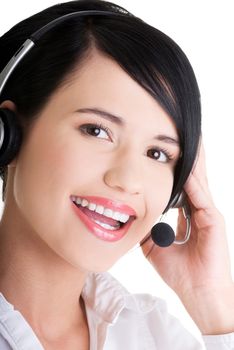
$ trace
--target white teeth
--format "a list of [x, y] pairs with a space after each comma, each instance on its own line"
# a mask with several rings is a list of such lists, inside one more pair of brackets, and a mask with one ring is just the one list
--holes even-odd
[[88, 206], [88, 202], [89, 203], [86, 199], [82, 199], [81, 206], [84, 207]]
[[72, 200], [77, 204], [82, 206], [83, 207], [88, 207], [89, 209], [107, 217], [113, 218], [115, 220], [125, 223], [129, 220], [130, 216], [126, 214], [121, 213], [116, 211], [114, 211], [101, 205], [98, 205], [94, 203], [89, 202], [85, 199], [82, 199], [78, 197], [72, 196]]
[[123, 222], [121, 223], [126, 223], [128, 221], [129, 217], [129, 215], [116, 212], [113, 212], [113, 214], [112, 218], [116, 220]]
[[79, 198], [77, 198], [76, 202], [78, 203], [76, 204], [81, 204], [82, 200]]
[[121, 216], [119, 214], [121, 213], [115, 212], [114, 211], [112, 218], [116, 220], [119, 220], [119, 216]]
[[102, 215], [103, 213], [104, 215], [104, 209], [106, 209], [102, 206], [101, 205], [97, 205], [95, 211], [98, 213]]
[[95, 211], [96, 207], [96, 204], [92, 203], [89, 203], [88, 206], [89, 210], [94, 211]]
[[112, 218], [113, 217], [113, 213], [115, 213], [110, 209], [105, 209], [103, 213], [103, 215], [105, 215], [107, 217], [111, 217]]
[[106, 229], [114, 231], [112, 230], [116, 230], [120, 228], [120, 225], [116, 226], [118, 227], [110, 226], [109, 224], [103, 223], [97, 220], [94, 220], [96, 223]]
[[118, 220], [124, 223], [126, 223], [128, 221], [129, 217], [129, 215], [125, 214], [120, 214], [120, 219]]

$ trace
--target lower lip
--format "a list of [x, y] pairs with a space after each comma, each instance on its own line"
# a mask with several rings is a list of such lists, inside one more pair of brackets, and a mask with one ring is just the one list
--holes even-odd
[[119, 240], [124, 237], [131, 225], [134, 219], [134, 218], [131, 217], [127, 224], [126, 224], [120, 229], [112, 231], [106, 229], [97, 224], [86, 215], [79, 209], [74, 202], [72, 202], [72, 206], [75, 213], [80, 219], [92, 234], [93, 234], [98, 238], [105, 241], [114, 242]]

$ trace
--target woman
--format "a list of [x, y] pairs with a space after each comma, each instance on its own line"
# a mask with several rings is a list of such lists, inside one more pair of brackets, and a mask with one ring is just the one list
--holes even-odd
[[[203, 148], [201, 143], [200, 102], [199, 91], [193, 71], [184, 53], [170, 38], [132, 15], [122, 8], [109, 2], [87, 0], [64, 3], [49, 8], [17, 25], [0, 38], [1, 66], [2, 71], [21, 44], [40, 28], [45, 28], [32, 37], [38, 41], [20, 61], [5, 83], [0, 96], [0, 116], [6, 129], [0, 157], [4, 206], [0, 227], [0, 309], [0, 349], [160, 349], [202, 349], [201, 345], [167, 312], [164, 303], [150, 295], [132, 295], [106, 272], [117, 260], [139, 242], [146, 257], [166, 282], [177, 294], [200, 330], [207, 349], [232, 349], [234, 345], [234, 287], [231, 275], [224, 221], [214, 204], [207, 183]], [[168, 210], [176, 197], [182, 190], [186, 191], [191, 212], [191, 237], [186, 244], [161, 248], [156, 246], [149, 234], [160, 215]], [[102, 14], [83, 14], [71, 16], [48, 28], [42, 27], [63, 15], [86, 10], [109, 11]], [[182, 236], [187, 226], [181, 209], [178, 220], [177, 237]], [[7, 128], [12, 129], [15, 123], [11, 146], [5, 144], [11, 141]]]

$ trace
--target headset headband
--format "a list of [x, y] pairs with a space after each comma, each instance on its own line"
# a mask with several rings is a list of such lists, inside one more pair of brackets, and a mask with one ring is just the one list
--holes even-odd
[[[73, 12], [57, 18], [45, 25], [35, 32], [24, 42], [11, 59], [0, 74], [0, 95], [7, 81], [16, 67], [23, 58], [39, 40], [42, 36], [50, 30], [66, 20], [75, 17], [93, 15], [98, 15], [111, 16], [115, 15], [120, 16], [126, 16], [126, 14], [108, 11], [86, 10], [88, 11]], [[191, 231], [191, 221], [190, 217], [191, 213], [190, 208], [186, 201], [183, 203], [184, 197], [179, 193], [174, 199], [170, 206], [178, 207], [182, 206], [183, 211], [186, 221], [186, 233], [183, 240], [175, 240], [175, 234], [172, 238], [171, 232], [164, 223], [163, 229], [158, 229], [155, 225], [150, 233], [155, 243], [161, 246], [168, 246], [174, 242], [176, 244], [185, 244], [189, 239]], [[17, 118], [13, 118], [8, 132], [11, 137], [8, 135], [5, 136], [5, 129], [2, 117], [0, 117], [0, 152], [1, 166], [4, 166], [10, 162], [16, 155], [20, 145], [21, 135], [19, 138], [19, 130], [14, 128], [13, 127], [13, 120]], [[5, 141], [5, 137], [7, 140], [7, 150], [2, 151], [2, 146]], [[166, 238], [161, 239], [161, 231]]]
[[112, 15], [121, 16], [126, 16], [126, 14], [116, 12], [106, 11], [91, 10], [83, 11], [74, 12], [64, 15], [53, 20], [42, 27], [32, 34], [22, 45], [16, 52], [7, 64], [0, 74], [0, 95], [4, 87], [9, 78], [16, 67], [23, 58], [39, 40], [41, 37], [51, 29], [55, 27], [59, 24], [71, 18], [76, 17], [92, 15], [102, 15], [109, 16], [107, 15], [114, 16]]

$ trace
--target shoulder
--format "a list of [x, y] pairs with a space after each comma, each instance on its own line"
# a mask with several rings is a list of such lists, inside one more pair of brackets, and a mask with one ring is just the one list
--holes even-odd
[[0, 349], [3, 350], [12, 350], [12, 346], [11, 348], [8, 342], [7, 342], [5, 338], [3, 338], [3, 337], [0, 333]]

